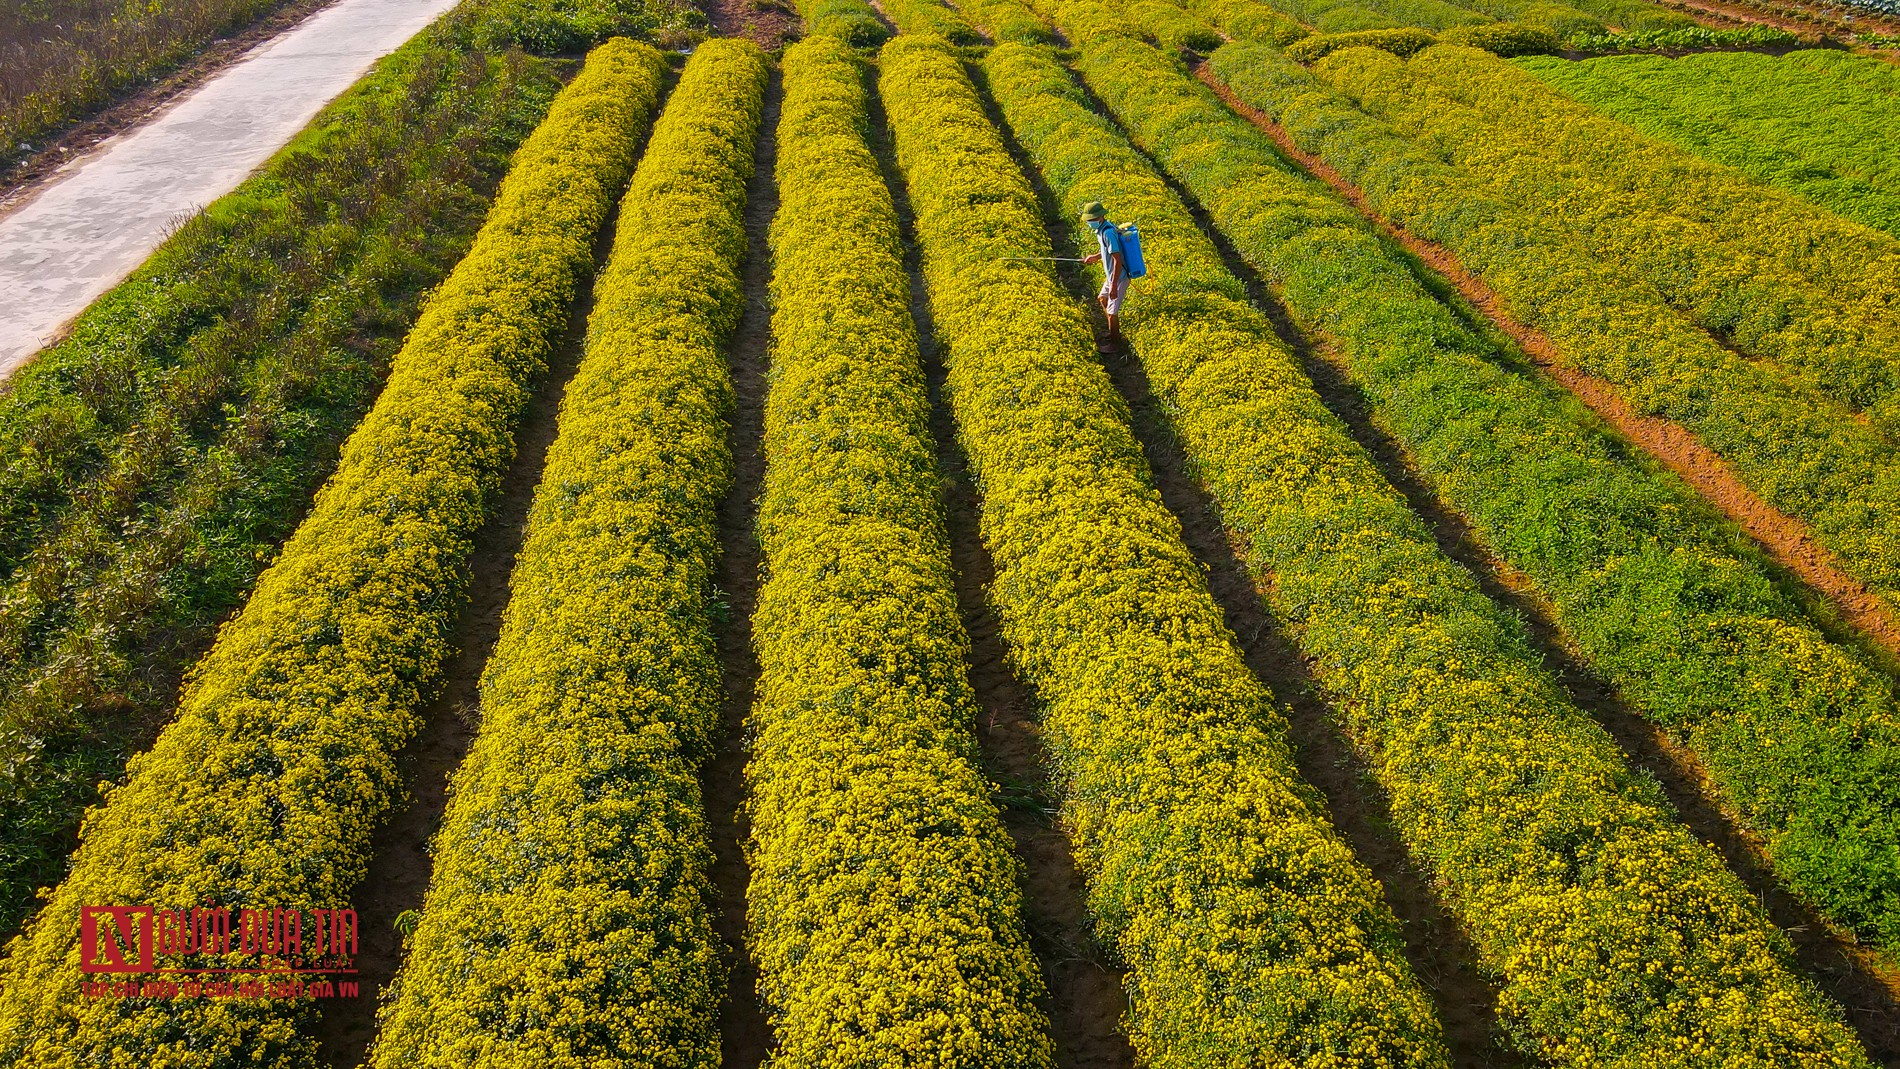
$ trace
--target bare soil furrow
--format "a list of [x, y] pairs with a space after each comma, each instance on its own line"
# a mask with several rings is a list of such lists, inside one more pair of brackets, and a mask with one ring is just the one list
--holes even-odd
[[768, 86], [744, 221], [749, 242], [742, 277], [745, 307], [727, 352], [735, 399], [728, 432], [735, 481], [720, 509], [721, 558], [718, 583], [726, 610], [716, 638], [726, 698], [722, 707], [722, 738], [700, 776], [714, 854], [712, 878], [717, 897], [714, 919], [727, 967], [728, 989], [721, 1006], [722, 1064], [726, 1069], [751, 1069], [764, 1063], [773, 1045], [770, 1029], [757, 995], [758, 971], [746, 950], [747, 896], [750, 872], [743, 848], [751, 832], [745, 809], [748, 721], [761, 671], [752, 644], [752, 618], [758, 595], [761, 555], [754, 525], [764, 477], [763, 424], [770, 339], [772, 261], [768, 241], [771, 223], [778, 210], [776, 134], [782, 99], [781, 77], [775, 67]]

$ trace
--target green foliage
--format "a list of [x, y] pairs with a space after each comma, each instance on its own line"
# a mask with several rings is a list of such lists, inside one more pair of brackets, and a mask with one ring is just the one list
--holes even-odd
[[492, 50], [515, 45], [531, 53], [543, 55], [573, 54], [583, 52], [594, 44], [614, 36], [651, 37], [664, 30], [677, 37], [686, 30], [704, 25], [704, 16], [686, 0], [473, 0], [473, 37], [478, 46]]
[[[557, 434], [535, 495], [500, 636], [482, 677], [482, 721], [434, 843], [435, 870], [411, 948], [384, 1006], [371, 1066], [659, 1068], [718, 1065], [717, 1007], [725, 982], [709, 914], [711, 854], [696, 771], [709, 752], [723, 694], [711, 625], [712, 579], [719, 551], [717, 506], [732, 481], [725, 420], [732, 393], [721, 348], [742, 311], [738, 266], [746, 247], [742, 216], [763, 103], [767, 63], [750, 41], [716, 38], [695, 50], [622, 201], [613, 255], [599, 277], [583, 360], [565, 392]], [[638, 110], [649, 115], [657, 95], [660, 58], [641, 50], [653, 76], [635, 86]]]
[[1585, 33], [1572, 36], [1563, 43], [1567, 48], [1582, 52], [1612, 53], [1645, 50], [1681, 50], [1705, 48], [1791, 44], [1799, 39], [1793, 32], [1772, 27], [1752, 26], [1738, 28], [1680, 27], [1672, 26], [1601, 34]]
[[961, 11], [995, 43], [1013, 42], [1039, 44], [1052, 44], [1056, 39], [1045, 23], [1032, 12], [1024, 0], [966, 0], [958, 5]]
[[[1036, 692], [1068, 827], [1099, 934], [1129, 966], [1127, 1031], [1140, 1062], [1158, 1069], [1325, 1061], [1330, 1064], [1443, 1065], [1446, 1055], [1428, 999], [1403, 959], [1398, 928], [1373, 880], [1340, 840], [1292, 764], [1283, 714], [1246, 666], [1174, 518], [1158, 497], [1119, 395], [1090, 355], [1088, 324], [1043, 264], [1018, 258], [1052, 253], [1034, 198], [951, 50], [940, 41], [903, 37], [883, 49], [881, 85], [913, 205], [938, 339], [946, 346], [946, 396], [982, 497], [981, 531], [997, 568], [990, 595], [1015, 664]], [[987, 64], [1000, 85], [1034, 52], [1000, 45]]]
[[1900, 66], [1877, 58], [1864, 56], [1833, 49], [1803, 49], [1785, 55], [1782, 60], [1788, 67], [1824, 73], [1867, 89], [1888, 94], [1900, 95]]
[[[1530, 645], [1521, 622], [1485, 597], [1472, 575], [1453, 562], [1327, 407], [1261, 318], [1243, 306], [1225, 311], [1215, 295], [1239, 289], [1185, 208], [1127, 144], [1102, 142], [1085, 153], [1066, 198], [1101, 195], [1143, 219], [1156, 278], [1191, 277], [1129, 317], [1132, 344], [1188, 455], [1241, 542], [1272, 607], [1307, 657], [1390, 801], [1395, 826], [1471, 936], [1480, 966], [1500, 983], [1499, 1018], [1523, 1050], [1557, 1066], [1870, 1066], [1840, 1014], [1795, 971], [1790, 945], [1745, 887], [1682, 825], [1651, 779], [1631, 771], [1609, 733], [1566, 697]], [[1439, 345], [1462, 357], [1478, 347], [1441, 309], [1434, 312], [1349, 205], [1280, 160], [1267, 139], [1154, 50], [1123, 42], [1084, 51], [1080, 67], [1098, 96], [1304, 313], [1343, 344], [1412, 342], [1403, 359], [1423, 363]], [[1451, 416], [1460, 399], [1433, 396], [1434, 416]], [[1383, 274], [1386, 286], [1358, 291], [1360, 279]]]
[[1312, 63], [1336, 51], [1351, 48], [1369, 48], [1382, 50], [1400, 56], [1408, 56], [1434, 43], [1436, 37], [1430, 32], [1414, 29], [1383, 29], [1346, 33], [1322, 33], [1300, 39], [1287, 48], [1286, 55], [1300, 63]]
[[[564, 325], [577, 281], [589, 266], [592, 241], [627, 173], [664, 67], [658, 53], [627, 41], [603, 46], [519, 151], [472, 248], [437, 291], [393, 364], [389, 383], [349, 442], [314, 508], [195, 672], [176, 719], [128, 768], [128, 779], [88, 815], [71, 873], [0, 965], [0, 1062], [32, 1067], [313, 1065], [315, 1004], [306, 1001], [80, 999], [76, 918], [81, 904], [138, 903], [184, 908], [208, 897], [230, 906], [337, 907], [365, 875], [371, 831], [401, 790], [396, 755], [418, 730], [418, 708], [446, 655], [472, 540], [513, 451], [513, 424]], [[250, 964], [247, 959], [212, 959], [206, 965]]]
[[795, 0], [807, 34], [834, 36], [856, 47], [874, 47], [889, 38], [890, 31], [867, 0]]
[[975, 45], [983, 43], [981, 36], [965, 17], [942, 0], [882, 0], [883, 9], [902, 34], [934, 34], [959, 45]]
[[[1435, 91], [1444, 123], [1414, 130], [1413, 153], [1390, 149], [1363, 159], [1378, 170], [1355, 178], [1388, 218], [1448, 247], [1497, 291], [1511, 315], [1545, 332], [1565, 359], [1619, 387], [1640, 411], [1678, 421], [1731, 464], [1744, 483], [1778, 509], [1807, 521], [1845, 569], [1891, 601], [1900, 590], [1900, 542], [1885, 517], [1900, 515], [1900, 475], [1879, 432], [1789, 380], [1785, 369], [1735, 354], [1685, 318], [1656, 284], [1665, 282], [1685, 300], [1706, 294], [1711, 315], [1726, 301], [1732, 337], [1767, 337], [1809, 298], [1787, 288], [1770, 288], [1735, 273], [1715, 229], [1656, 211], [1628, 212], [1609, 208], [1634, 202], [1604, 185], [1612, 173], [1599, 166], [1543, 168], [1526, 158], [1528, 139]], [[1780, 203], [1795, 199], [1668, 149], [1676, 158], [1663, 169], [1614, 162], [1615, 174], [1663, 200], [1680, 196], [1663, 179], [1709, 193], [1698, 210], [1730, 216], [1740, 227], [1799, 234]], [[1875, 257], [1872, 243], [1893, 240], [1801, 204], [1799, 210], [1819, 217], [1784, 265], [1756, 264], [1770, 279], [1793, 272], [1856, 272], [1870, 291], [1900, 285], [1900, 254]], [[1614, 160], [1612, 137], [1633, 153], [1652, 154], [1665, 148], [1539, 85], [1535, 98], [1562, 112], [1563, 123], [1515, 111], [1521, 121], [1572, 131], [1565, 143], [1592, 147]], [[1355, 102], [1407, 76], [1397, 60], [1362, 50], [1330, 57], [1316, 69]], [[1473, 50], [1441, 48], [1421, 54], [1467, 67], [1496, 66], [1530, 79], [1510, 65]], [[1884, 366], [1879, 349], [1842, 354], [1870, 371]], [[1629, 246], [1642, 240], [1668, 246], [1644, 256]], [[1472, 77], [1462, 92], [1478, 92], [1496, 78]], [[1854, 239], [1846, 248], [1820, 239], [1832, 232]], [[1896, 271], [1890, 280], [1867, 268], [1889, 262]], [[1566, 179], [1585, 182], [1587, 193], [1565, 193]]]
[[1256, 0], [1196, 0], [1193, 7], [1232, 39], [1264, 41], [1283, 46], [1309, 35], [1311, 31], [1293, 19]]
[[438, 28], [387, 57], [253, 178], [178, 233], [132, 278], [89, 308], [71, 337], [19, 371], [0, 398], [0, 444], [13, 450], [0, 466], [0, 763], [0, 828], [0, 932], [10, 933], [32, 905], [32, 888], [57, 881], [84, 806], [154, 734], [174, 706], [182, 674], [301, 517], [335, 459], [338, 445], [369, 406], [425, 295], [467, 250], [512, 151], [543, 114], [563, 72], [556, 62], [474, 52]]
[[1519, 23], [1491, 23], [1491, 24], [1455, 27], [1438, 34], [1439, 43], [1458, 44], [1481, 49], [1502, 57], [1551, 54], [1559, 50], [1560, 44], [1555, 35], [1541, 27]]
[[1223, 43], [1223, 38], [1209, 26], [1168, 0], [1136, 0], [1122, 5], [1122, 14], [1162, 47], [1178, 51], [1211, 52]]
[[974, 697], [965, 674], [970, 645], [961, 625], [939, 491], [939, 477], [896, 211], [866, 139], [869, 106], [863, 65], [840, 41], [817, 37], [786, 51], [785, 96], [778, 132], [780, 209], [773, 223], [774, 352], [765, 418], [766, 473], [758, 523], [765, 575], [752, 627], [761, 670], [751, 723], [749, 940], [776, 1037], [774, 1067], [930, 1067], [1050, 1069], [1053, 1063], [1043, 983], [1023, 926], [1019, 868], [976, 762]]
[[[1856, 83], [1843, 70], [1815, 70], [1791, 57], [1783, 59], [1752, 53], [1711, 53], [1672, 59], [1649, 56], [1612, 57], [1586, 62], [1539, 60], [1519, 64], [1545, 82], [1648, 135], [1804, 197], [1839, 214], [1900, 237], [1900, 143], [1886, 134], [1900, 125], [1900, 97]], [[1878, 61], [1848, 57], [1864, 64]]]
[[[1723, 799], [1765, 839], [1768, 854], [1787, 882], [1834, 919], [1891, 949], [1900, 949], [1900, 723], [1888, 682], [1849, 653], [1832, 645], [1772, 586], [1755, 553], [1739, 548], [1691, 490], [1640, 466], [1556, 388], [1518, 374], [1442, 308], [1365, 232], [1291, 243], [1239, 228], [1233, 234], [1247, 255], [1278, 279], [1296, 316], [1324, 333], [1377, 403], [1382, 420], [1411, 448], [1415, 461], [1491, 546], [1540, 586], [1571, 639], [1632, 706], [1689, 743]], [[1443, 167], [1339, 100], [1286, 59], [1255, 46], [1219, 53], [1214, 69], [1244, 99], [1279, 119], [1297, 142], [1360, 182], [1378, 207], [1403, 213], [1408, 229], [1445, 234], [1455, 219], [1480, 220], [1470, 244], [1558, 256], [1566, 251], [1521, 238], [1530, 222], [1490, 202], [1459, 195]], [[1571, 287], [1611, 285], [1609, 278], [1569, 276]], [[1302, 266], [1317, 257], [1342, 266], [1321, 273]]]
[[1763, 363], [1794, 389], [1863, 414], [1884, 434], [1900, 429], [1900, 241], [1648, 137], [1560, 93], [1514, 65], [1470, 49], [1432, 48], [1404, 65], [1374, 56], [1340, 57], [1317, 72], [1349, 99], [1490, 189], [1491, 195], [1581, 239], [1598, 256], [1628, 267], [1654, 292], [1733, 348]]

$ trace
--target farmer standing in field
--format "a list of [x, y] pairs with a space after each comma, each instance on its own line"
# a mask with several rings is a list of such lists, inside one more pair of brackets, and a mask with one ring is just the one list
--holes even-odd
[[1084, 258], [1084, 264], [1103, 263], [1106, 278], [1097, 299], [1107, 317], [1108, 334], [1097, 350], [1105, 353], [1116, 351], [1122, 344], [1119, 322], [1119, 314], [1130, 280], [1128, 259], [1124, 249], [1121, 231], [1109, 221], [1105, 207], [1100, 201], [1091, 201], [1083, 207], [1082, 219], [1094, 232], [1098, 241], [1098, 252]]

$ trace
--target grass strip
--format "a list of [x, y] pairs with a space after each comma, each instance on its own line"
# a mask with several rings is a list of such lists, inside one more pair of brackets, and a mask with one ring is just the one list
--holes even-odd
[[[77, 916], [82, 905], [124, 904], [187, 909], [208, 898], [232, 908], [336, 909], [365, 873], [370, 834], [401, 788], [394, 756], [419, 728], [418, 708], [448, 653], [450, 624], [463, 604], [463, 567], [513, 449], [513, 425], [564, 324], [576, 286], [590, 267], [592, 242], [626, 176], [657, 95], [665, 62], [653, 49], [625, 41], [602, 46], [520, 150], [473, 247], [438, 291], [394, 363], [389, 384], [351, 438], [314, 508], [197, 670], [176, 719], [87, 820], [72, 871], [0, 965], [0, 1060], [17, 1067], [313, 1065], [316, 1045], [306, 1029], [317, 1012], [310, 1000], [81, 998]], [[195, 958], [202, 966], [257, 967], [256, 956], [233, 953]]]

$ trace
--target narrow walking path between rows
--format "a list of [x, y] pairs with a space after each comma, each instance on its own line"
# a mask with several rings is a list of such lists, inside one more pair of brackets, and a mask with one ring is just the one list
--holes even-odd
[[[1527, 578], [1484, 546], [1460, 514], [1440, 500], [1406, 456], [1404, 447], [1374, 424], [1367, 401], [1351, 383], [1342, 360], [1308, 341], [1270, 294], [1264, 282], [1217, 231], [1189, 194], [1169, 178], [1169, 184], [1192, 207], [1203, 229], [1293, 350], [1324, 401], [1428, 526], [1441, 550], [1475, 576], [1486, 595], [1522, 617], [1535, 647], [1572, 699], [1604, 725], [1632, 764], [1655, 777], [1695, 837], [1713, 846], [1791, 939], [1801, 966], [1845, 1009], [1862, 1042], [1874, 1056], [1900, 1066], [1900, 978], [1871, 951], [1834, 929], [1778, 880], [1760, 842], [1708, 793], [1700, 762], [1658, 726], [1624, 705], [1614, 688], [1583, 662], [1555, 624], [1555, 613]], [[1269, 134], [1292, 160], [1350, 198], [1354, 207], [1451, 284], [1473, 307], [1452, 309], [1461, 316], [1481, 316], [1516, 342], [1537, 365], [1575, 393], [1611, 426], [1660, 459], [1749, 532], [1777, 563], [1813, 585], [1811, 576], [1783, 556], [1790, 546], [1766, 540], [1720, 489], [1745, 497], [1820, 557], [1801, 558], [1831, 571], [1825, 550], [1812, 542], [1802, 525], [1754, 498], [1715, 456], [1685, 430], [1666, 421], [1638, 415], [1610, 385], [1557, 363], [1544, 335], [1505, 316], [1494, 295], [1445, 250], [1395, 228], [1370, 208], [1357, 188], [1320, 161], [1298, 150], [1278, 125], [1234, 99], [1204, 66], [1197, 73], [1237, 112]], [[1693, 470], [1706, 480], [1713, 472], [1733, 484], [1712, 489], [1679, 466], [1683, 456], [1651, 445], [1658, 434], [1669, 448], [1691, 450]], [[1814, 584], [1855, 625], [1867, 629], [1826, 585]], [[1892, 630], [1868, 633], [1891, 651]], [[1859, 584], [1834, 570], [1839, 582]], [[1631, 421], [1650, 436], [1634, 433]]]
[[296, 135], [322, 107], [354, 83], [378, 59], [391, 52], [455, 4], [456, 0], [340, 0], [228, 68], [136, 131], [108, 141], [0, 218], [0, 379], [9, 374], [50, 341], [90, 303], [141, 264], [177, 224], [234, 187]]
[[746, 945], [750, 872], [744, 850], [751, 831], [746, 812], [749, 719], [761, 671], [753, 642], [752, 620], [758, 597], [762, 554], [755, 527], [765, 474], [763, 439], [772, 313], [770, 286], [773, 264], [768, 240], [773, 217], [778, 213], [777, 131], [783, 98], [781, 72], [774, 65], [767, 84], [758, 142], [744, 215], [747, 249], [742, 274], [744, 308], [727, 351], [735, 405], [729, 417], [728, 440], [733, 462], [733, 484], [718, 512], [721, 553], [717, 582], [727, 609], [716, 635], [724, 695], [718, 744], [700, 777], [713, 854], [712, 879], [716, 896], [713, 924], [720, 940], [728, 990], [720, 1005], [721, 1069], [755, 1069], [767, 1060], [774, 1042], [758, 997], [759, 974]]
[[757, 1069], [771, 1053], [771, 1031], [758, 1001], [758, 971], [747, 948], [747, 895], [753, 875], [744, 853], [751, 826], [745, 814], [745, 766], [749, 759], [747, 722], [758, 693], [758, 658], [752, 646], [752, 610], [758, 606], [758, 498], [766, 481], [766, 367], [771, 349], [771, 216], [779, 215], [779, 107], [786, 97], [775, 65], [766, 88], [766, 109], [758, 126], [758, 151], [752, 160], [752, 183], [745, 197], [745, 307], [726, 351], [734, 403], [726, 439], [731, 445], [731, 489], [717, 511], [721, 553], [717, 580], [729, 613], [718, 628], [718, 662], [727, 700], [720, 707], [720, 740], [698, 779], [712, 841], [712, 890], [717, 897], [712, 917], [726, 971], [726, 996], [719, 1004], [721, 1069]]

